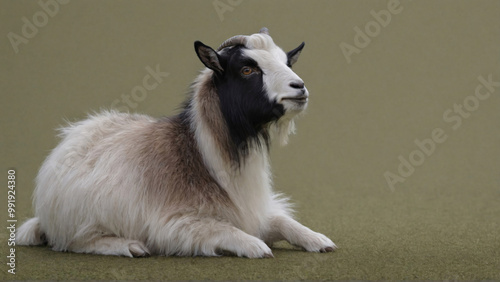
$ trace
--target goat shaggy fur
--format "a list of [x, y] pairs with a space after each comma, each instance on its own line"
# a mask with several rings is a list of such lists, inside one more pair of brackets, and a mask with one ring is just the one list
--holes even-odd
[[44, 161], [37, 177], [34, 198], [35, 217], [28, 220], [18, 229], [16, 243], [20, 245], [35, 245], [47, 243], [56, 251], [66, 251], [135, 257], [148, 255], [213, 256], [219, 255], [224, 251], [251, 258], [272, 257], [271, 244], [282, 239], [312, 252], [331, 252], [337, 247], [330, 239], [305, 227], [293, 219], [291, 207], [287, 199], [273, 192], [268, 154], [269, 141], [273, 135], [285, 144], [288, 135], [294, 128], [293, 118], [306, 107], [308, 93], [302, 81], [290, 68], [302, 50], [286, 53], [276, 46], [267, 31], [245, 37], [244, 43], [233, 44], [216, 51], [198, 41], [195, 45], [197, 54], [206, 67], [191, 86], [191, 93], [181, 113], [172, 117], [157, 119], [143, 115], [106, 111], [60, 129], [61, 142]]

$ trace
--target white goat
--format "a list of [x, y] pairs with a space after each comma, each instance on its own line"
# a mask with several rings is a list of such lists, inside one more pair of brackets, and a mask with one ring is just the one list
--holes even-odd
[[251, 258], [273, 257], [270, 245], [275, 241], [284, 240], [312, 252], [331, 252], [337, 247], [324, 235], [314, 232], [293, 219], [290, 206], [285, 198], [273, 192], [268, 157], [269, 140], [273, 134], [285, 144], [289, 133], [294, 130], [293, 118], [307, 107], [308, 93], [303, 82], [291, 69], [305, 44], [287, 53], [275, 45], [265, 27], [259, 33], [248, 36], [235, 36], [224, 42], [216, 51], [200, 42], [195, 42], [196, 53], [206, 67], [192, 85], [192, 92], [180, 114], [169, 118], [156, 119], [142, 115], [107, 111], [61, 129], [61, 142], [49, 155], [39, 171], [34, 197], [35, 217], [30, 219], [19, 228], [16, 239], [17, 245], [36, 245], [46, 243], [54, 250], [137, 257], [151, 254], [164, 255], [194, 255], [215, 256], [224, 251]]

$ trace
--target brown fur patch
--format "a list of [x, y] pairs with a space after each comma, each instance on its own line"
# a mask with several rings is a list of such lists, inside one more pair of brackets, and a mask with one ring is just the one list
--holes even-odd
[[147, 196], [152, 204], [161, 204], [172, 212], [189, 211], [201, 211], [219, 214], [216, 210], [223, 209], [233, 206], [226, 191], [217, 184], [210, 174], [204, 163], [195, 141], [194, 135], [188, 122], [179, 116], [169, 118], [163, 118], [152, 124], [145, 131], [141, 141], [139, 164], [143, 173]]
[[214, 85], [211, 80], [206, 80], [201, 86], [196, 97], [199, 106], [198, 110], [201, 117], [209, 128], [221, 154], [224, 160], [229, 163], [232, 159], [231, 152], [232, 142], [230, 139], [226, 123], [221, 112], [219, 98]]

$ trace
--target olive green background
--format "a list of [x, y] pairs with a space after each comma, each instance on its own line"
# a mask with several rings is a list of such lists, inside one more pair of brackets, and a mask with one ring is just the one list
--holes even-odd
[[[353, 45], [357, 26], [362, 30], [374, 20], [371, 11], [387, 10], [388, 1], [97, 1], [73, 1], [59, 5], [59, 11], [25, 44], [20, 44], [16, 53], [7, 35], [12, 32], [22, 36], [23, 16], [33, 23], [33, 17], [43, 11], [37, 1], [0, 1], [0, 81], [2, 193], [1, 197], [0, 226], [6, 226], [7, 170], [13, 168], [17, 175], [16, 214], [19, 223], [32, 216], [31, 201], [35, 175], [44, 158], [58, 142], [54, 129], [65, 122], [83, 119], [87, 113], [111, 107], [112, 103], [142, 84], [148, 66], [170, 74], [129, 111], [159, 116], [176, 114], [191, 81], [203, 67], [193, 50], [193, 41], [200, 40], [213, 48], [232, 35], [254, 33], [266, 25], [277, 44], [288, 52], [305, 40], [306, 46], [294, 69], [304, 80], [311, 96], [308, 111], [298, 122], [298, 131], [287, 147], [272, 146], [272, 160], [276, 189], [290, 195], [297, 207], [297, 216], [302, 223], [330, 237], [340, 248], [337, 252], [325, 254], [305, 253], [282, 242], [273, 249], [275, 259], [252, 260], [232, 257], [212, 258], [155, 257], [139, 259], [53, 252], [47, 247], [16, 247], [16, 276], [8, 274], [6, 263], [8, 231], [4, 228], [0, 235], [0, 279], [500, 279], [500, 87], [478, 105], [455, 131], [442, 115], [475, 93], [479, 75], [500, 82], [500, 1], [401, 1], [399, 14], [392, 14], [390, 23], [378, 30], [372, 25], [371, 43], [352, 54], [349, 64], [340, 47], [341, 43]], [[387, 171], [398, 174], [399, 155], [407, 160], [412, 152], [418, 149], [414, 141], [428, 139], [435, 128], [441, 128], [447, 137], [403, 183], [396, 183], [391, 190], [383, 175]], [[222, 14], [214, 5], [228, 5]]]

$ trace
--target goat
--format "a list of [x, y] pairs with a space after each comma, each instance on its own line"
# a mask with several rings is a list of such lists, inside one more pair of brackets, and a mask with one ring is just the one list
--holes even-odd
[[313, 231], [294, 220], [288, 199], [273, 191], [272, 186], [268, 151], [271, 139], [278, 139], [283, 144], [287, 142], [287, 136], [294, 131], [294, 118], [306, 108], [309, 94], [302, 80], [290, 69], [301, 53], [304, 43], [287, 53], [275, 45], [267, 29], [263, 28], [257, 34], [233, 36], [215, 50], [197, 40], [194, 44], [196, 54], [206, 67], [192, 84], [190, 94], [181, 112], [176, 116], [157, 119], [144, 115], [105, 111], [60, 129], [61, 143], [48, 155], [37, 176], [33, 199], [35, 217], [28, 220], [18, 229], [16, 240], [17, 245], [32, 245], [47, 244], [57, 251], [138, 257], [152, 255], [215, 256], [227, 253], [250, 258], [273, 257], [271, 249], [273, 242], [285, 240], [310, 252], [332, 252], [337, 246], [324, 235]]

